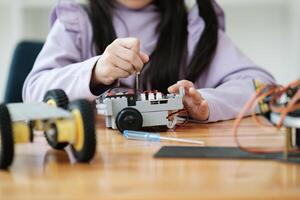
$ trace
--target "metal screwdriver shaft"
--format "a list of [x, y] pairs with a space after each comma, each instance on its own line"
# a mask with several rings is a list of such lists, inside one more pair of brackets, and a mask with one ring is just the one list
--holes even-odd
[[140, 87], [139, 89], [140, 82], [139, 78], [140, 80], [140, 72], [136, 72], [136, 81], [135, 90], [138, 91], [139, 91]]

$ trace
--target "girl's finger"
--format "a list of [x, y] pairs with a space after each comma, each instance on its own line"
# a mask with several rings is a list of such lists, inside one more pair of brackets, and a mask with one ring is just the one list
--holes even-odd
[[197, 106], [201, 105], [204, 99], [202, 97], [198, 91], [194, 88], [190, 88], [189, 91], [189, 97], [192, 98], [193, 104], [195, 104]]
[[140, 56], [135, 52], [129, 49], [125, 48], [122, 46], [115, 46], [114, 50], [113, 50], [116, 56], [132, 64], [136, 72], [137, 71], [141, 71], [141, 68], [142, 70], [144, 64]]
[[186, 94], [187, 96], [189, 92], [190, 87], [191, 88], [194, 88], [194, 84], [191, 82], [186, 80], [183, 80], [179, 81], [175, 84], [172, 86], [168, 88], [168, 91], [171, 93], [177, 93], [177, 94], [179, 93], [179, 89], [180, 87], [184, 87]]
[[173, 85], [168, 88], [168, 92], [171, 93], [176, 93], [178, 89], [177, 86], [177, 84], [175, 84]]
[[145, 63], [149, 62], [149, 58], [150, 59], [148, 55], [145, 53], [141, 51], [140, 54], [140, 58], [141, 58], [143, 63]]
[[117, 56], [113, 55], [112, 58], [112, 63], [117, 67], [124, 70], [125, 72], [126, 70], [129, 74], [133, 74], [135, 70], [134, 66], [130, 63]]
[[111, 76], [115, 79], [122, 78], [126, 78], [130, 76], [131, 74], [124, 70], [116, 66], [113, 66], [113, 69], [110, 71], [112, 72]]
[[141, 52], [140, 51], [140, 40], [137, 38], [118, 38], [120, 39], [116, 39], [113, 43], [119, 44], [120, 45], [128, 49], [130, 49], [136, 52], [137, 53]]
[[186, 95], [188, 94], [188, 89], [190, 88], [187, 88], [177, 83], [178, 84], [174, 84], [174, 85], [169, 87], [168, 90], [168, 92], [176, 94], [179, 94], [179, 89], [180, 87], [184, 87]]
[[190, 90], [190, 95], [191, 96], [187, 97], [191, 99], [191, 103], [189, 112], [194, 119], [201, 120], [203, 121], [208, 120], [209, 116], [209, 111], [208, 102], [202, 98], [201, 94], [196, 90], [196, 89], [192, 88]]
[[180, 80], [182, 81], [178, 81], [177, 84], [180, 84], [178, 85], [182, 86], [187, 89], [194, 87], [194, 85], [191, 81], [185, 80]]

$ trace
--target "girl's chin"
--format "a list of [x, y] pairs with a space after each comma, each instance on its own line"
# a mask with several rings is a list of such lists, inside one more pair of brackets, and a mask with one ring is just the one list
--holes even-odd
[[117, 0], [118, 2], [131, 9], [141, 9], [145, 7], [150, 4], [153, 0]]

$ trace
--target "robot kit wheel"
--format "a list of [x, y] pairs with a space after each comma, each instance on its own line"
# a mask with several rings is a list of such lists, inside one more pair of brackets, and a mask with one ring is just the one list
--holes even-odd
[[14, 155], [14, 148], [13, 131], [11, 118], [7, 106], [1, 103], [0, 108], [0, 169], [7, 169], [12, 163]]
[[48, 91], [44, 97], [44, 102], [50, 105], [54, 105], [53, 106], [62, 108], [67, 109], [68, 103], [69, 105], [69, 100], [66, 94], [63, 90], [59, 89], [54, 89], [56, 90], [52, 90]]
[[45, 133], [45, 137], [49, 145], [54, 149], [58, 150], [62, 150], [67, 146], [70, 144], [66, 142], [58, 142], [58, 138], [57, 140], [58, 134], [59, 134], [57, 129], [56, 124], [55, 125], [54, 123], [50, 125], [50, 129], [46, 132]]
[[119, 112], [116, 118], [116, 125], [118, 129], [122, 134], [124, 130], [134, 130], [136, 131], [141, 129], [143, 124], [143, 118], [141, 114], [138, 110], [134, 108], [128, 107], [129, 108], [125, 108]]
[[89, 101], [85, 100], [78, 100], [71, 102], [68, 107], [69, 110], [73, 115], [75, 121], [76, 127], [76, 134], [75, 141], [71, 146], [72, 151], [76, 159], [80, 162], [88, 162], [92, 159], [95, 154], [96, 150], [96, 145], [95, 122], [95, 114], [93, 108], [93, 107]]
[[[67, 96], [63, 90], [59, 89], [54, 89], [56, 90], [52, 90], [48, 91], [44, 97], [44, 102], [48, 104], [53, 106], [58, 107], [65, 109], [67, 109], [68, 103], [69, 105], [69, 100]], [[55, 135], [57, 135], [57, 130], [54, 124], [51, 128], [50, 131], [52, 133], [45, 133], [45, 136], [48, 143], [51, 147], [57, 150], [63, 150], [67, 145], [68, 147], [68, 143], [64, 142], [61, 143], [57, 142]]]

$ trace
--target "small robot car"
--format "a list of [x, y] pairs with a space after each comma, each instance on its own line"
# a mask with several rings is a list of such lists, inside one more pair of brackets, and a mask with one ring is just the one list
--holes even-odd
[[144, 127], [162, 126], [166, 126], [169, 128], [173, 128], [177, 123], [177, 116], [176, 111], [183, 109], [183, 105], [184, 89], [180, 87], [180, 91], [178, 95], [174, 94], [170, 94], [164, 95], [162, 93], [154, 91], [155, 92], [148, 92], [138, 93], [133, 90], [129, 90], [122, 88], [115, 88], [110, 90], [98, 97], [96, 101], [97, 105], [96, 105], [98, 114], [105, 116], [106, 127], [114, 129], [118, 129], [122, 134], [124, 130], [138, 130]]
[[12, 164], [14, 155], [14, 144], [33, 142], [34, 136], [34, 131], [43, 131], [48, 142], [51, 147], [59, 150], [63, 149], [70, 144], [72, 152], [77, 160], [80, 162], [89, 162], [94, 156], [96, 149], [95, 120], [93, 107], [87, 100], [77, 100], [69, 103], [68, 98], [63, 90], [51, 90], [45, 95], [44, 102], [46, 103], [27, 103], [0, 104], [0, 169], [6, 169]]

